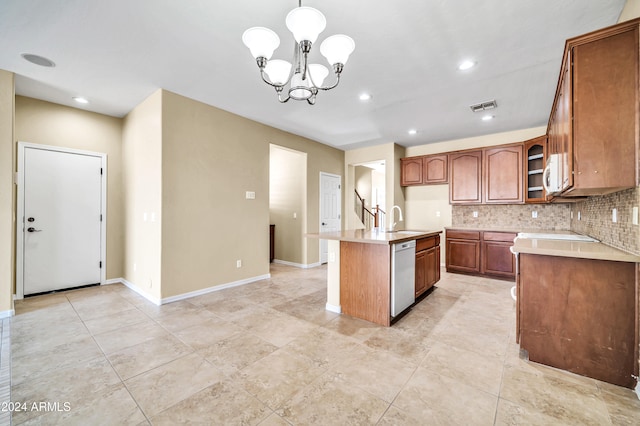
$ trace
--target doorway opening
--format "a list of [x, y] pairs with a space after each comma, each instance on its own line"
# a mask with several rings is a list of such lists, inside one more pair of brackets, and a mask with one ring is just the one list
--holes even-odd
[[302, 152], [272, 144], [270, 146], [269, 199], [270, 225], [275, 225], [273, 238], [274, 248], [274, 262], [300, 267], [304, 267], [307, 263], [307, 246], [304, 235], [307, 231], [307, 154]]
[[354, 205], [354, 211], [357, 218], [357, 226], [368, 230], [377, 227], [385, 228], [386, 206], [386, 173], [385, 160], [378, 160], [354, 165], [354, 186], [355, 190]]

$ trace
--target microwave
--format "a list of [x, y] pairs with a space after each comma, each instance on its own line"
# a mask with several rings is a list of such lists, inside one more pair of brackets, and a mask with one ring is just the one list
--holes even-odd
[[543, 185], [547, 194], [553, 195], [557, 195], [561, 192], [562, 188], [561, 159], [561, 154], [550, 154], [547, 160], [547, 163], [543, 173]]

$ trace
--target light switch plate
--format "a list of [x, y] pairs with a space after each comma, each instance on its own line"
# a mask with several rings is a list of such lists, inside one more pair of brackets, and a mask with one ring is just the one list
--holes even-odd
[[632, 210], [632, 223], [633, 225], [637, 225], [639, 224], [638, 219], [638, 207], [636, 206], [634, 206]]
[[536, 211], [532, 211], [532, 218], [537, 218], [538, 216], [538, 212]]
[[246, 191], [246, 199], [255, 199], [255, 192], [253, 191]]
[[473, 211], [473, 217], [476, 218], [478, 217], [478, 213], [477, 211]]
[[613, 209], [612, 210], [612, 222], [615, 223], [617, 222], [617, 209], [615, 208]]

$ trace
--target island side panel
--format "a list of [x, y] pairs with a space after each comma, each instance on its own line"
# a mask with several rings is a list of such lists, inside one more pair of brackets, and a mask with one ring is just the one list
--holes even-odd
[[636, 306], [635, 263], [620, 262], [525, 254], [520, 254], [520, 299], [518, 303], [520, 311], [520, 346], [529, 352], [530, 360], [632, 389], [635, 383], [630, 374], [637, 374], [636, 347], [638, 343], [635, 334], [637, 317]]
[[343, 313], [354, 317], [359, 318], [385, 326], [390, 326], [390, 246], [386, 244], [372, 244], [341, 241], [340, 246], [340, 302]]

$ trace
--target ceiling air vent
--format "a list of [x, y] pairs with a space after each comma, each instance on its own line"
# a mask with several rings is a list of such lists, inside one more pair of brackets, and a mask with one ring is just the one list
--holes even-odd
[[487, 110], [489, 110], [497, 108], [497, 104], [495, 100], [491, 100], [489, 101], [488, 101], [472, 105], [470, 107], [473, 112], [479, 112]]

